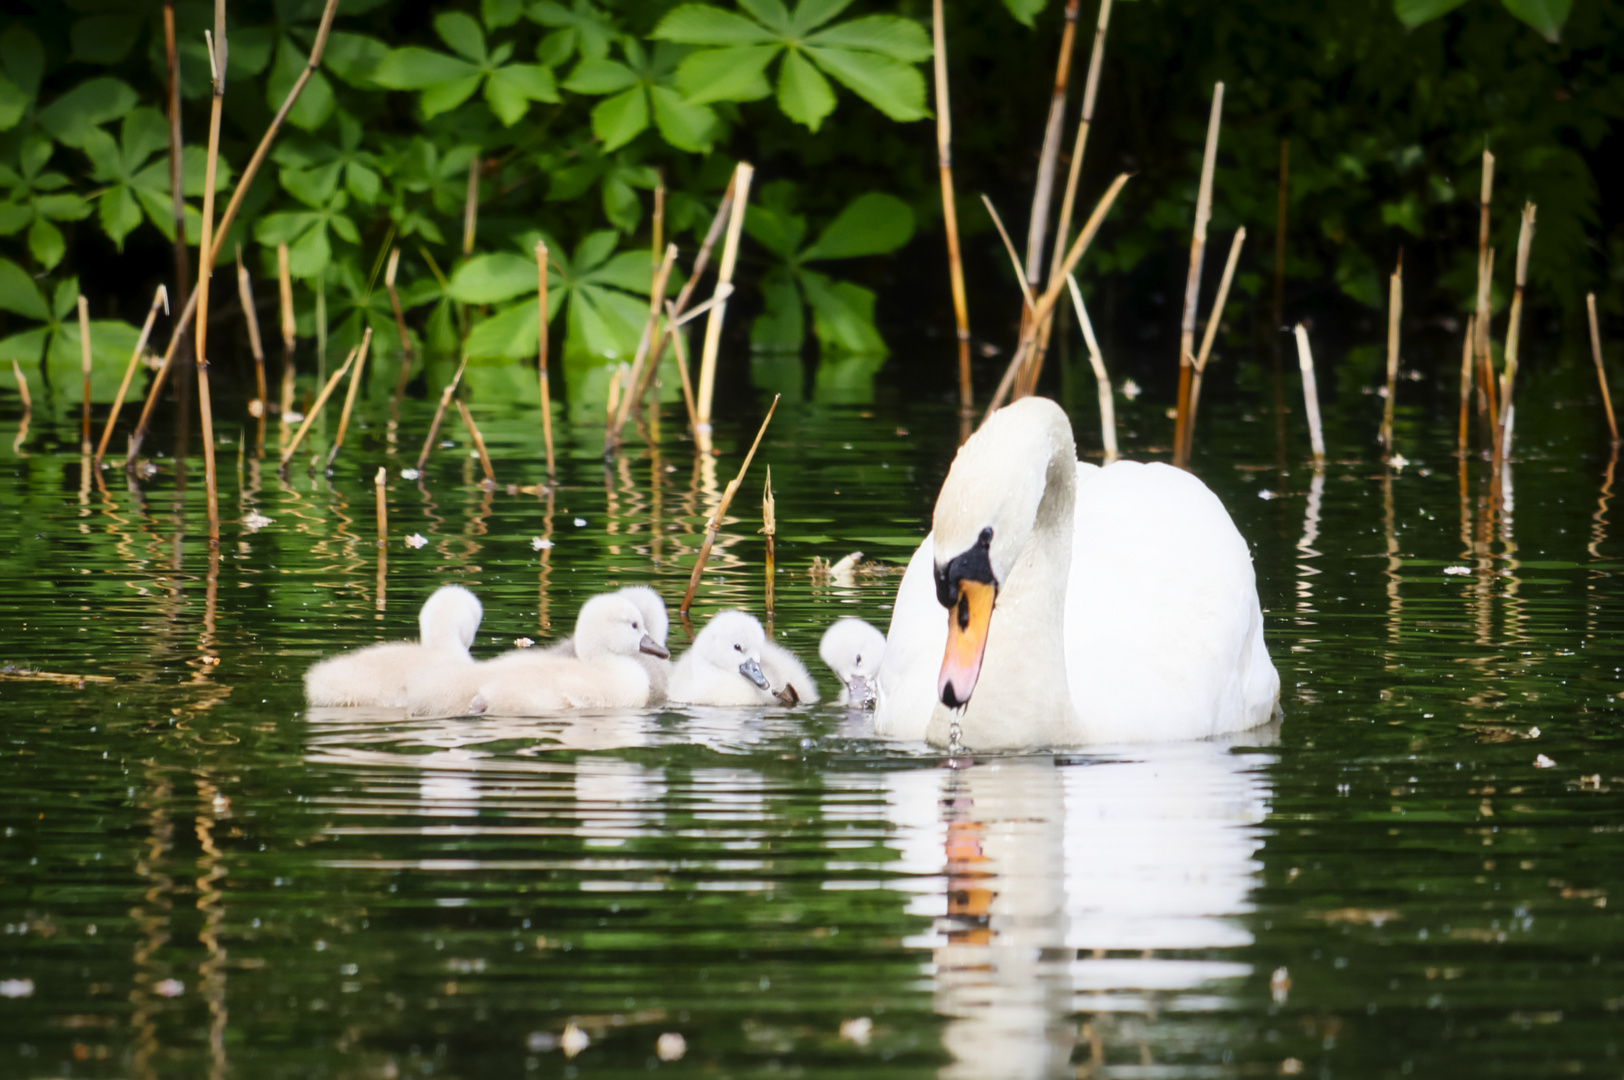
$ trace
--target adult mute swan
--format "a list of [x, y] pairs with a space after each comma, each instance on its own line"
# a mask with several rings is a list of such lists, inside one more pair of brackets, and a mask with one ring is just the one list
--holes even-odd
[[672, 703], [717, 706], [794, 704], [816, 703], [819, 694], [804, 666], [788, 651], [768, 641], [760, 622], [746, 612], [733, 610], [717, 613], [674, 665], [669, 692]]
[[[648, 585], [622, 587], [617, 593], [633, 602], [643, 617], [645, 630], [654, 642], [665, 648], [669, 629], [669, 618], [665, 604], [657, 592]], [[662, 704], [666, 701], [672, 666], [669, 659], [644, 652], [636, 657], [648, 672], [650, 685], [649, 705]], [[567, 657], [576, 657], [574, 638], [570, 637], [555, 643], [545, 650], [548, 654]]]
[[459, 585], [445, 585], [436, 590], [419, 610], [420, 641], [377, 644], [321, 661], [305, 672], [307, 703], [314, 707], [370, 706], [398, 708], [407, 706], [407, 683], [413, 673], [437, 672], [452, 673], [475, 665], [469, 653], [482, 618], [482, 605], [472, 593]]
[[837, 704], [857, 709], [871, 708], [874, 704], [874, 683], [886, 646], [886, 640], [879, 630], [860, 618], [846, 617], [838, 620], [827, 629], [820, 642], [819, 655], [841, 682], [842, 688], [837, 698]]
[[997, 411], [959, 450], [934, 507], [933, 530], [914, 554], [899, 588], [877, 684], [876, 733], [947, 745], [956, 724], [961, 745], [973, 750], [1204, 738], [1265, 723], [1276, 709], [1280, 681], [1266, 650], [1250, 552], [1218, 498], [1194, 476], [1168, 465], [1118, 462], [1102, 468], [1077, 461], [1070, 423], [1055, 402], [1032, 396]]

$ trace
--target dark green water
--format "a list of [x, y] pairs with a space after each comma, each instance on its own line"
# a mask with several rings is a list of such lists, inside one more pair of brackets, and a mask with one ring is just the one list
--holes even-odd
[[[392, 421], [381, 378], [331, 480], [299, 471], [285, 484], [223, 423], [223, 542], [211, 587], [198, 457], [179, 476], [169, 435], [155, 438], [157, 472], [132, 490], [119, 469], [92, 481], [81, 468], [75, 416], [36, 417], [19, 446], [14, 399], [0, 403], [0, 663], [112, 681], [0, 680], [0, 1076], [601, 1076], [637, 1074], [1036, 1077], [1620, 1075], [1624, 1070], [1624, 649], [1624, 561], [1594, 415], [1580, 398], [1533, 401], [1497, 513], [1481, 461], [1460, 482], [1449, 419], [1403, 412], [1402, 471], [1376, 462], [1370, 398], [1331, 411], [1333, 464], [1316, 475], [1295, 425], [1281, 470], [1272, 412], [1218, 407], [1203, 416], [1197, 465], [1254, 543], [1271, 649], [1284, 678], [1284, 725], [1236, 741], [981, 760], [955, 769], [924, 747], [879, 743], [842, 710], [685, 711], [530, 722], [306, 716], [299, 676], [317, 656], [414, 632], [416, 606], [441, 581], [468, 584], [486, 603], [478, 654], [566, 631], [581, 600], [608, 586], [650, 580], [674, 603], [716, 494], [731, 476], [761, 412], [721, 425], [716, 473], [700, 467], [669, 410], [661, 443], [603, 469], [592, 424], [568, 431], [556, 496], [505, 490], [541, 477], [534, 411], [476, 404], [502, 488], [487, 493], [454, 417], [421, 485], [399, 476], [415, 460], [431, 407], [409, 400]], [[809, 560], [857, 551], [900, 564], [917, 541], [957, 440], [957, 419], [946, 408], [890, 405], [783, 405], [714, 556], [695, 610], [762, 606], [761, 466], [771, 465], [779, 518], [776, 636], [814, 666], [821, 628], [850, 612], [884, 626], [896, 579], [813, 580]], [[1167, 443], [1162, 404], [1121, 403], [1129, 453]], [[381, 586], [372, 475], [387, 466], [390, 542]], [[1098, 445], [1088, 386], [1075, 415], [1083, 447]], [[681, 1034], [682, 1057], [660, 1061], [657, 1039]]]

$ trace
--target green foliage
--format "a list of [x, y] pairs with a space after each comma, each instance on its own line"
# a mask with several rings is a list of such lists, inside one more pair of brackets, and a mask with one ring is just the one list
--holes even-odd
[[[1501, 0], [1508, 12], [1531, 27], [1552, 43], [1559, 41], [1562, 29], [1571, 13], [1572, 0]], [[1465, 4], [1468, 0], [1393, 0], [1394, 13], [1407, 28], [1412, 29], [1450, 13]]]

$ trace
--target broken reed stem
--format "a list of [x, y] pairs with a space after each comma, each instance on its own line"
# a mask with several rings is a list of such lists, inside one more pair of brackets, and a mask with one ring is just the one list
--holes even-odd
[[677, 318], [675, 304], [668, 304], [668, 320], [666, 336], [672, 343], [673, 355], [677, 365], [684, 402], [690, 425], [690, 433], [697, 447], [699, 444], [699, 426], [686, 350]]
[[539, 389], [547, 475], [550, 481], [555, 476], [555, 467], [550, 394], [548, 322], [548, 251], [544, 242], [538, 241], [535, 250], [538, 273], [539, 334], [538, 353]]
[[28, 382], [19, 362], [14, 356], [12, 362], [14, 376], [22, 403], [25, 415], [31, 412], [32, 402]]
[[[296, 80], [240, 177], [237, 186], [218, 223], [209, 259], [210, 266], [218, 257], [219, 251], [256, 175], [285, 119], [319, 64], [328, 38], [339, 0], [327, 0], [307, 65]], [[141, 419], [132, 437], [126, 465], [133, 465], [145, 435], [156, 396], [169, 372], [177, 338], [184, 336], [184, 328], [191, 320], [196, 303], [195, 291], [186, 298], [162, 366], [153, 381]], [[284, 340], [292, 347], [290, 291], [285, 310]], [[210, 178], [205, 200], [212, 199], [213, 182]], [[176, 234], [184, 238], [184, 229]]]
[[1518, 370], [1520, 347], [1520, 327], [1528, 261], [1535, 224], [1536, 205], [1528, 201], [1523, 210], [1518, 244], [1515, 274], [1515, 285], [1506, 334], [1505, 357], [1500, 393], [1503, 418], [1501, 437], [1496, 444], [1510, 447], [1510, 423], [1508, 415], [1512, 404], [1515, 380]]
[[623, 393], [611, 413], [605, 439], [605, 454], [612, 454], [619, 446], [623, 429], [632, 407], [644, 385], [645, 369], [655, 341], [660, 336], [659, 321], [662, 316], [665, 292], [678, 250], [674, 242], [666, 248], [663, 258], [654, 273], [650, 294], [650, 307]]
[[656, 167], [656, 183], [653, 199], [651, 254], [651, 265], [656, 267], [660, 265], [663, 247], [662, 243], [664, 231], [665, 200], [666, 192], [663, 169]]
[[1492, 317], [1489, 297], [1496, 252], [1491, 246], [1488, 250], [1486, 263], [1487, 271], [1480, 282], [1479, 313], [1477, 320], [1477, 335], [1475, 344], [1477, 367], [1476, 377], [1479, 391], [1479, 414], [1486, 414], [1491, 440], [1499, 422], [1499, 412], [1496, 381], [1494, 376], [1490, 340], [1487, 325]]
[[383, 467], [378, 467], [375, 478], [377, 537], [377, 546], [381, 552], [387, 548], [388, 528], [388, 514], [386, 494], [387, 469]]
[[775, 500], [772, 492], [770, 466], [767, 466], [763, 497], [763, 517], [764, 525], [761, 531], [765, 536], [765, 611], [770, 619], [775, 609], [775, 592], [774, 588], [775, 568], [775, 537], [776, 529]]
[[1068, 0], [1064, 12], [1064, 25], [1056, 73], [1040, 156], [1038, 172], [1029, 222], [1024, 278], [1032, 288], [1042, 281], [1043, 250], [1048, 228], [1048, 223], [1062, 134], [1072, 54], [1074, 50], [1079, 0]]
[[[707, 324], [696, 397], [697, 433], [702, 440], [701, 449], [708, 449], [717, 357], [727, 304], [724, 299], [712, 307]], [[725, 243], [718, 271], [718, 285], [731, 284], [753, 173], [752, 165], [741, 161], [735, 171], [734, 192]]]
[[1066, 246], [1080, 178], [1080, 173], [1093, 118], [1111, 9], [1113, 0], [1101, 0], [1094, 42], [1086, 78], [1081, 112], [1056, 232], [1056, 240], [1051, 263], [1049, 280], [1053, 281], [1058, 274], [1060, 261]]
[[250, 277], [243, 262], [240, 243], [236, 248], [237, 279], [240, 303], [243, 309], [248, 331], [251, 351], [255, 364], [257, 400], [262, 418], [268, 403], [268, 393], [265, 372], [263, 346]]
[[1390, 277], [1386, 395], [1379, 438], [1386, 458], [1392, 458], [1394, 451], [1394, 424], [1396, 400], [1396, 386], [1399, 367], [1400, 345], [1400, 323], [1402, 312], [1402, 250], [1395, 271]]
[[1013, 267], [1024, 302], [1023, 320], [1030, 319], [1035, 307], [1035, 301], [1031, 288], [1022, 269], [1020, 258], [999, 215], [990, 199], [984, 193], [981, 198], [1002, 240]]
[[81, 293], [77, 300], [77, 308], [81, 339], [82, 380], [81, 452], [88, 454], [90, 447], [91, 376], [92, 370], [91, 335], [89, 321], [87, 300]]
[[361, 343], [352, 369], [338, 428], [327, 457], [326, 467], [330, 469], [343, 444], [362, 380], [372, 335], [372, 330], [370, 326], [365, 329]]
[[1074, 275], [1068, 275], [1066, 280], [1087, 347], [1091, 366], [1095, 375], [1101, 419], [1101, 428], [1104, 461], [1107, 465], [1118, 458], [1114, 404], [1111, 386], [1095, 334]]
[[94, 467], [98, 468], [104, 456], [125, 398], [148, 342], [159, 307], [168, 313], [168, 290], [163, 284], [157, 290], [115, 398], [93, 460]]
[[296, 341], [296, 326], [293, 303], [288, 244], [283, 243], [277, 246], [280, 305], [280, 329], [285, 350], [292, 352]]
[[[1593, 357], [1611, 435], [1612, 446], [1616, 449], [1620, 443], [1619, 431], [1611, 399], [1608, 381], [1603, 362], [1595, 296], [1594, 292], [1587, 294], [1587, 311]], [[21, 377], [19, 372], [19, 381], [21, 386]]]
[[1203, 159], [1181, 326], [1178, 393], [1177, 397], [1173, 464], [1182, 467], [1187, 464], [1190, 386], [1194, 370], [1194, 333], [1199, 301], [1200, 283], [1208, 223], [1210, 219], [1212, 186], [1223, 101], [1224, 84], [1219, 82], [1215, 84]]
[[1299, 322], [1294, 330], [1303, 382], [1306, 412], [1310, 430], [1311, 443], [1315, 464], [1323, 465], [1325, 458], [1325, 449], [1318, 402], [1314, 366], [1306, 330]]
[[481, 433], [465, 403], [458, 398], [455, 403], [458, 409], [460, 417], [476, 449], [486, 481], [494, 488], [495, 482], [494, 471]]
[[1473, 381], [1472, 366], [1475, 338], [1475, 315], [1469, 317], [1462, 353], [1459, 393], [1459, 421], [1457, 454], [1463, 458], [1468, 453], [1469, 441], [1469, 405]]
[[163, 12], [167, 83], [166, 99], [169, 143], [169, 165], [172, 212], [175, 232], [173, 244], [178, 302], [184, 304], [189, 291], [191, 275], [188, 249], [185, 236], [183, 160], [183, 144], [180, 108], [181, 102], [179, 69], [173, 0], [165, 0]]
[[1066, 288], [1065, 279], [1072, 274], [1081, 258], [1091, 244], [1103, 221], [1129, 177], [1127, 173], [1119, 174], [1099, 201], [1090, 217], [1076, 239], [1061, 266], [1061, 273], [1050, 281], [1034, 306], [1032, 319], [1023, 328], [1021, 340], [984, 415], [984, 419], [1000, 408], [1013, 386], [1015, 378], [1032, 350], [1036, 328], [1048, 318], [1060, 295]]
[[1494, 175], [1495, 157], [1485, 148], [1483, 155], [1480, 200], [1480, 212], [1478, 278], [1475, 309], [1477, 332], [1477, 338], [1474, 342], [1474, 350], [1480, 355], [1486, 351], [1489, 333], [1488, 302], [1491, 273], [1489, 260], [1490, 210]]
[[218, 496], [211, 397], [207, 368], [206, 348], [209, 314], [210, 279], [215, 262], [213, 238], [214, 187], [217, 173], [220, 129], [222, 116], [226, 54], [224, 0], [215, 0], [215, 35], [205, 32], [212, 72], [212, 97], [198, 270], [195, 342], [195, 354], [205, 465], [205, 474], [210, 546], [218, 546], [219, 537]]
[[478, 153], [470, 160], [464, 216], [464, 225], [462, 249], [464, 256], [472, 255], [476, 236], [479, 195], [478, 187], [480, 164]]
[[397, 381], [396, 396], [402, 395], [409, 377], [414, 353], [410, 340], [396, 284], [401, 249], [396, 245], [391, 251], [386, 267], [385, 278], [386, 289], [389, 296], [402, 351], [401, 369]]
[[[679, 612], [685, 619], [690, 610], [693, 597], [718, 531], [721, 522], [744, 477], [774, 413], [781, 395], [776, 395], [743, 462], [737, 475], [725, 488], [715, 510], [707, 523], [706, 533], [698, 554]], [[748, 177], [741, 189], [741, 196], [748, 193]], [[739, 205], [745, 200], [741, 197]]]
[[422, 471], [431, 452], [446, 410], [460, 383], [461, 378], [468, 362], [468, 358], [465, 354], [452, 380], [444, 389], [432, 420], [416, 465], [418, 472]]
[[1246, 235], [1246, 230], [1240, 227], [1233, 238], [1212, 308], [1208, 318], [1201, 345], [1194, 362], [1194, 371], [1191, 381], [1189, 405], [1189, 416], [1185, 431], [1186, 442], [1183, 448], [1183, 456], [1187, 462], [1193, 451], [1193, 438], [1204, 371], [1220, 324], [1240, 252]]
[[934, 69], [937, 123], [938, 166], [949, 261], [950, 286], [953, 300], [958, 351], [960, 402], [961, 412], [968, 417], [973, 407], [970, 354], [970, 335], [966, 294], [956, 211], [951, 153], [951, 129], [943, 0], [933, 0]]
[[308, 413], [295, 433], [282, 452], [279, 465], [279, 469], [285, 469], [310, 427], [319, 415], [338, 384], [343, 378], [354, 361], [359, 350], [359, 345], [351, 350], [343, 364], [327, 381], [319, 392]]

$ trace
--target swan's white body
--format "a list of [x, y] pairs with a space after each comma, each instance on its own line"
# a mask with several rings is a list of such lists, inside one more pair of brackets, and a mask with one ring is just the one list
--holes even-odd
[[347, 707], [360, 706], [402, 708], [408, 704], [408, 681], [414, 676], [437, 673], [451, 676], [475, 667], [469, 652], [482, 618], [482, 605], [472, 593], [458, 585], [441, 586], [424, 604], [419, 613], [420, 641], [382, 643], [320, 661], [305, 674], [307, 701], [312, 707]]
[[[666, 607], [658, 593], [651, 586], [626, 586], [616, 593], [630, 599], [642, 614], [646, 631], [652, 639], [662, 647], [666, 645], [669, 628], [669, 619]], [[647, 704], [657, 705], [666, 702], [672, 666], [670, 660], [641, 652], [637, 658], [649, 675], [650, 692]], [[557, 642], [544, 650], [547, 654], [564, 657], [576, 657], [575, 640], [573, 636]]]
[[836, 700], [836, 704], [858, 708], [868, 708], [874, 703], [874, 684], [886, 647], [886, 639], [877, 628], [859, 618], [847, 617], [838, 620], [830, 626], [821, 639], [819, 653], [824, 662], [838, 678], [842, 688]]
[[818, 692], [804, 666], [788, 651], [768, 641], [760, 622], [743, 611], [723, 611], [714, 616], [674, 665], [668, 694], [673, 703], [719, 706], [772, 705], [785, 703], [782, 695], [786, 686], [793, 686], [798, 703], [816, 703]]
[[[972, 749], [1196, 739], [1252, 727], [1270, 720], [1276, 708], [1280, 680], [1267, 654], [1250, 552], [1218, 498], [1194, 476], [1166, 465], [1120, 462], [1102, 468], [1076, 461], [1069, 423], [1054, 403], [1031, 397], [1001, 410], [962, 448], [937, 502], [933, 531], [915, 552], [899, 588], [878, 681], [877, 733], [944, 744], [956, 718], [962, 743]], [[991, 563], [999, 579], [978, 681], [967, 705], [952, 711], [938, 699], [949, 616], [937, 596], [932, 566], [968, 549], [984, 527], [992, 530]]]

